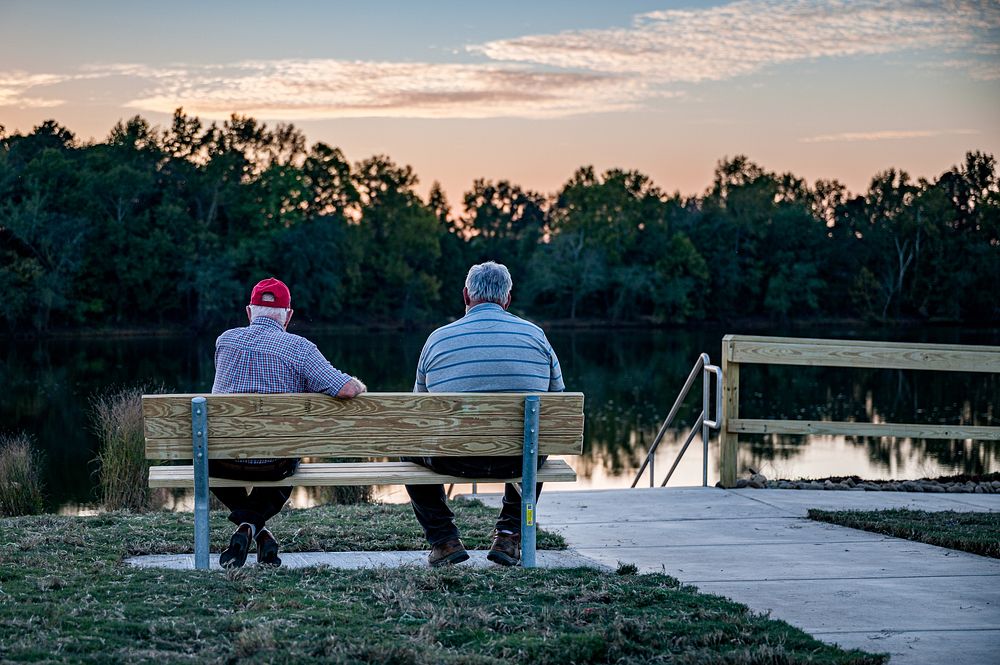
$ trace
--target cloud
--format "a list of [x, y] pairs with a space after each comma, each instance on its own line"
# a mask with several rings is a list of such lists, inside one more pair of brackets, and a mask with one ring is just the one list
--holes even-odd
[[0, 106], [12, 106], [26, 108], [52, 107], [62, 105], [64, 100], [48, 98], [31, 97], [26, 94], [33, 88], [53, 85], [69, 80], [70, 76], [50, 74], [31, 74], [19, 71], [0, 72]]
[[277, 59], [206, 65], [177, 64], [158, 68], [138, 63], [92, 64], [82, 66], [76, 73], [63, 75], [0, 72], [0, 105], [47, 106], [62, 102], [31, 99], [24, 94], [33, 87], [74, 81], [119, 78], [133, 79], [134, 94], [121, 105], [132, 110], [171, 113], [180, 106], [190, 113], [211, 119], [225, 119], [235, 112], [267, 119], [299, 120], [362, 117], [451, 118], [491, 118], [504, 117], [541, 118], [635, 109], [651, 98], [679, 97], [682, 93], [651, 89], [640, 77], [596, 72], [543, 71], [519, 65], [491, 63], [477, 64], [372, 62], [325, 59]]
[[937, 49], [989, 53], [1000, 32], [1000, 4], [957, 0], [942, 2], [909, 1], [892, 3], [863, 0], [858, 2], [838, 0], [743, 0], [711, 8], [655, 11], [637, 16], [631, 28], [575, 31], [498, 40], [468, 48], [493, 60], [599, 72], [642, 75], [661, 82], [688, 83], [723, 80], [754, 73], [776, 64], [820, 58], [886, 54], [912, 50]]
[[448, 64], [346, 61], [329, 59], [249, 61], [220, 66], [189, 66], [147, 72], [138, 66], [117, 66], [118, 73], [154, 79], [146, 93], [125, 105], [134, 109], [169, 113], [181, 105], [189, 112], [211, 118], [224, 118], [235, 111], [264, 118], [300, 119], [358, 117], [459, 118], [514, 117], [555, 117], [579, 113], [630, 110], [654, 93], [639, 77], [593, 72], [548, 72], [519, 66], [492, 64]]
[[890, 130], [867, 132], [848, 132], [807, 137], [798, 139], [800, 143], [867, 142], [873, 141], [894, 140], [922, 138], [929, 138], [954, 135], [974, 135], [980, 133], [976, 130], [964, 129], [946, 129], [944, 130]]
[[908, 0], [892, 3], [869, 0], [741, 0], [715, 7], [658, 11], [637, 15], [629, 27], [600, 30], [581, 30], [492, 41], [466, 48], [484, 61], [469, 63], [386, 62], [327, 59], [252, 60], [214, 64], [177, 64], [157, 67], [134, 63], [88, 64], [69, 74], [0, 73], [0, 106], [53, 106], [64, 102], [37, 95], [39, 89], [57, 90], [60, 83], [83, 80], [125, 79], [128, 84], [112, 86], [114, 90], [130, 89], [124, 98], [113, 101], [136, 111], [170, 113], [181, 105], [190, 113], [217, 120], [236, 112], [268, 119], [299, 120], [366, 117], [449, 118], [548, 118], [649, 108], [662, 99], [684, 96], [693, 84], [748, 75], [785, 63], [826, 58], [917, 52], [937, 58], [924, 66], [960, 71], [977, 80], [1000, 81], [1000, 5], [994, 0]]
[[964, 71], [966, 75], [975, 80], [986, 81], [991, 81], [1000, 80], [1000, 60], [989, 61], [969, 59], [953, 59], [934, 63], [928, 63], [923, 66], [930, 68], [935, 68], [957, 70]]

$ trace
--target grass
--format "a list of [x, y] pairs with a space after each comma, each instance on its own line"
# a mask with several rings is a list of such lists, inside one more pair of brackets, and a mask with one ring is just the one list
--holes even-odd
[[[190, 551], [191, 514], [111, 513], [92, 517], [41, 516], [0, 519], [0, 660], [7, 662], [232, 662], [243, 657], [257, 662], [500, 663], [883, 663], [885, 657], [831, 647], [788, 625], [751, 612], [745, 606], [686, 587], [665, 574], [639, 575], [623, 565], [619, 574], [588, 569], [548, 570], [449, 568], [437, 571], [421, 567], [363, 570], [245, 568], [229, 572], [137, 569], [122, 564], [122, 557], [137, 553]], [[328, 550], [425, 548], [408, 506], [336, 506], [283, 513], [275, 528], [289, 550], [321, 545]], [[473, 501], [452, 503], [469, 544], [483, 547], [495, 512]], [[216, 549], [227, 532], [220, 515], [212, 515]], [[541, 534], [541, 545], [556, 548], [564, 544], [551, 534]]]
[[947, 511], [935, 512], [901, 509], [874, 511], [829, 511], [812, 509], [807, 513], [811, 519], [949, 548], [1000, 559], [1000, 512], [963, 512]]
[[35, 447], [30, 435], [23, 434], [0, 435], [0, 516], [32, 515], [42, 512], [44, 505], [44, 495], [41, 477], [42, 455]]
[[93, 425], [100, 441], [97, 461], [99, 466], [98, 479], [102, 504], [108, 510], [144, 511], [150, 509], [151, 495], [147, 482], [149, 463], [145, 457], [143, 422], [141, 396], [149, 389], [146, 385], [109, 392], [95, 397], [92, 401]]

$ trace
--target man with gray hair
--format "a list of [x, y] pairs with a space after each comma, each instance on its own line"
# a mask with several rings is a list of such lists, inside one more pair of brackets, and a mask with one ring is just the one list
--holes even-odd
[[[511, 299], [512, 279], [506, 267], [493, 261], [472, 266], [468, 273], [463, 294], [466, 312], [464, 317], [433, 332], [426, 341], [417, 364], [414, 392], [560, 392], [565, 389], [556, 355], [540, 327], [507, 312]], [[428, 562], [434, 567], [462, 562], [470, 558], [461, 540], [442, 485], [412, 485], [406, 487], [415, 514], [431, 546]], [[522, 457], [469, 457], [407, 458], [436, 472], [464, 477], [516, 478], [522, 474]], [[504, 566], [516, 565], [520, 557], [521, 498], [513, 483], [506, 483], [501, 512], [496, 523], [488, 559]], [[542, 487], [540, 482], [535, 489], [536, 498]]]
[[[217, 338], [215, 358], [216, 372], [212, 393], [291, 393], [306, 392], [323, 393], [348, 400], [366, 391], [366, 387], [359, 380], [334, 368], [311, 341], [285, 331], [292, 317], [290, 292], [284, 283], [273, 277], [259, 282], [253, 289], [247, 311], [250, 326], [228, 330]], [[212, 487], [213, 494], [231, 510], [229, 520], [238, 525], [227, 548], [219, 555], [222, 567], [240, 567], [244, 565], [251, 543], [256, 542], [258, 563], [279, 567], [278, 544], [264, 523], [278, 513], [291, 494], [291, 487], [257, 487], [248, 492], [244, 487]], [[272, 481], [285, 479], [296, 471], [299, 459], [271, 459], [209, 460], [210, 476], [243, 480]]]

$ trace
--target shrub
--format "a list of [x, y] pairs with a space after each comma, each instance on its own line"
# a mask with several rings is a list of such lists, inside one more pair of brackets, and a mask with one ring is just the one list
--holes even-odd
[[[361, 486], [336, 486], [307, 488], [307, 493], [312, 501], [319, 505], [326, 504], [339, 504], [344, 505], [373, 503], [373, 486], [369, 485]], [[337, 462], [355, 461], [353, 459], [339, 458], [323, 459], [322, 461]]]
[[329, 488], [333, 490], [330, 503], [349, 504], [372, 503], [373, 487], [369, 485], [367, 486], [338, 486]]
[[146, 385], [109, 391], [92, 399], [94, 428], [100, 440], [98, 458], [98, 478], [102, 505], [109, 510], [124, 510], [140, 512], [149, 510], [151, 494], [147, 484], [149, 463], [145, 458], [144, 436], [141, 397], [145, 392], [152, 392]]
[[44, 500], [41, 476], [42, 456], [35, 446], [29, 435], [21, 433], [14, 435], [0, 435], [0, 516], [10, 516], [39, 514], [44, 508]]

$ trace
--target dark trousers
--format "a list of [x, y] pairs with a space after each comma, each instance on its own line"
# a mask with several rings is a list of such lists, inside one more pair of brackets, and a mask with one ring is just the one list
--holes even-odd
[[[257, 532], [264, 528], [266, 521], [278, 514], [289, 498], [292, 490], [291, 486], [279, 487], [255, 487], [250, 491], [242, 487], [211, 487], [212, 493], [231, 511], [228, 519], [235, 524], [248, 523], [254, 525]], [[297, 460], [279, 460], [274, 465], [246, 465], [232, 460], [209, 460], [209, 476], [251, 480], [279, 480], [293, 473], [298, 464]]]
[[[407, 485], [406, 489], [417, 520], [423, 529], [428, 542], [433, 546], [458, 537], [460, 532], [454, 523], [454, 513], [448, 508], [444, 485]], [[406, 457], [404, 461], [414, 462], [438, 473], [468, 478], [490, 478], [503, 479], [520, 477], [523, 470], [522, 457], [471, 457]], [[496, 529], [519, 534], [521, 523], [521, 497], [513, 483], [506, 483], [500, 514], [496, 523]], [[537, 483], [535, 490], [536, 502], [542, 488], [542, 483]], [[539, 456], [539, 468], [544, 464], [546, 456]]]
[[241, 487], [215, 487], [210, 489], [214, 495], [231, 511], [228, 519], [235, 524], [249, 523], [253, 525], [258, 532], [265, 527], [266, 521], [278, 514], [290, 496], [293, 487], [256, 487], [249, 491]]

